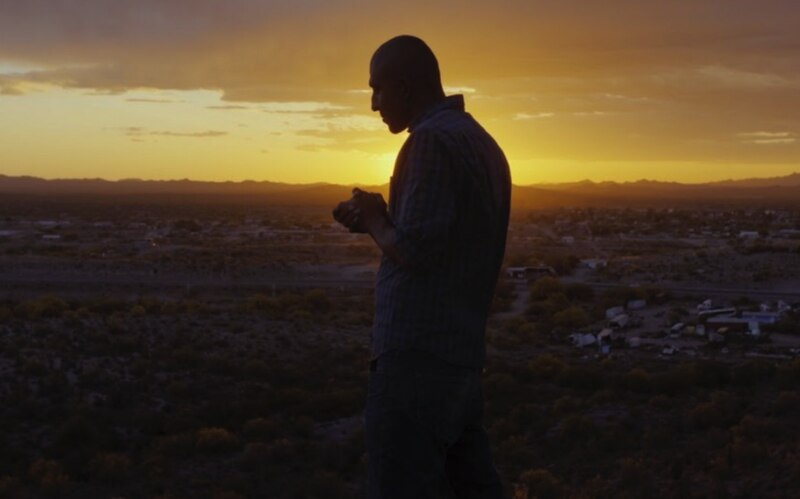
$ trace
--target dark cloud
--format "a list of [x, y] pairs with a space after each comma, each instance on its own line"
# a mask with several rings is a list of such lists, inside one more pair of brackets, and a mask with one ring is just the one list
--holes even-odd
[[303, 100], [331, 100], [325, 92], [362, 88], [366, 81], [366, 63], [374, 46], [392, 34], [412, 30], [426, 38], [440, 55], [446, 75], [459, 81], [471, 78], [570, 77], [586, 82], [604, 78], [628, 79], [668, 69], [716, 66], [797, 81], [800, 70], [796, 2], [786, 0], [755, 3], [747, 0], [713, 0], [701, 2], [642, 2], [638, 0], [535, 2], [520, 0], [468, 7], [457, 1], [435, 2], [409, 1], [399, 5], [346, 0], [335, 2], [312, 1], [200, 0], [116, 0], [86, 0], [79, 2], [30, 0], [0, 3], [0, 58], [39, 64], [47, 70], [25, 74], [25, 78], [59, 85], [121, 91], [140, 87], [178, 89], [216, 88], [230, 101]]

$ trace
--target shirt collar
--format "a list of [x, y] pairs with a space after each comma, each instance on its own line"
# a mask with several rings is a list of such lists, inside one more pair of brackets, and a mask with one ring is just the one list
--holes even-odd
[[459, 94], [447, 96], [442, 100], [436, 103], [423, 113], [410, 124], [408, 130], [410, 134], [413, 131], [441, 111], [448, 110], [464, 111], [465, 107], [464, 102], [463, 95]]

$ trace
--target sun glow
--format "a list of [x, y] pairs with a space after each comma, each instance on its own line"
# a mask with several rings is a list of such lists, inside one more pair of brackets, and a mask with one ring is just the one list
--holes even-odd
[[[784, 49], [799, 42], [791, 13], [780, 7], [731, 13], [729, 17], [701, 16], [689, 4], [644, 8], [631, 0], [619, 0], [618, 16], [597, 8], [589, 2], [535, 9], [527, 2], [513, 0], [503, 10], [487, 4], [464, 9], [459, 2], [426, 5], [425, 16], [412, 15], [414, 8], [377, 4], [366, 7], [345, 1], [330, 7], [233, 1], [224, 7], [198, 3], [191, 22], [179, 9], [144, 0], [138, 3], [120, 2], [121, 17], [91, 9], [91, 2], [59, 15], [27, 6], [0, 9], [0, 174], [69, 177], [280, 181], [385, 184], [405, 134], [391, 135], [369, 107], [366, 70], [373, 48], [394, 33], [411, 32], [427, 40], [439, 57], [446, 91], [465, 94], [467, 109], [495, 136], [510, 160], [515, 183], [656, 179], [686, 182], [787, 174], [800, 169], [800, 116], [787, 103], [800, 100], [800, 75]], [[746, 40], [767, 25], [772, 38], [751, 43], [747, 58], [733, 40]], [[713, 48], [690, 40], [721, 39]], [[459, 11], [459, 23], [436, 23], [450, 17]], [[697, 23], [699, 18], [719, 20], [716, 24]], [[374, 28], [375, 17], [387, 22]], [[158, 12], [151, 17], [133, 13]]]

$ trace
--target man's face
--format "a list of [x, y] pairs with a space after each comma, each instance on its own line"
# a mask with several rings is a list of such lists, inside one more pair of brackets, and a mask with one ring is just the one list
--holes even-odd
[[393, 75], [385, 61], [378, 54], [370, 64], [370, 79], [369, 84], [372, 90], [371, 107], [373, 111], [378, 111], [392, 134], [396, 134], [406, 129], [411, 121], [411, 112], [409, 104], [409, 96], [406, 85], [398, 78]]

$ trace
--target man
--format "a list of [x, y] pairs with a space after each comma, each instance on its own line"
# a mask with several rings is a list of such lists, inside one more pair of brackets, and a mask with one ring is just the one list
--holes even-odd
[[437, 497], [502, 498], [501, 482], [491, 460], [489, 440], [482, 425], [483, 403], [479, 377], [485, 358], [485, 325], [505, 247], [510, 197], [510, 178], [507, 160], [491, 136], [464, 110], [463, 96], [443, 94], [437, 59], [423, 40], [410, 36], [399, 36], [384, 43], [374, 54], [369, 67], [373, 111], [378, 111], [392, 134], [408, 129], [410, 133], [398, 156], [391, 181], [388, 208], [381, 195], [355, 190], [352, 199], [338, 204], [333, 216], [352, 231], [369, 233], [384, 254], [376, 280], [376, 308], [367, 403], [365, 414], [368, 461], [368, 497], [420, 499]]

